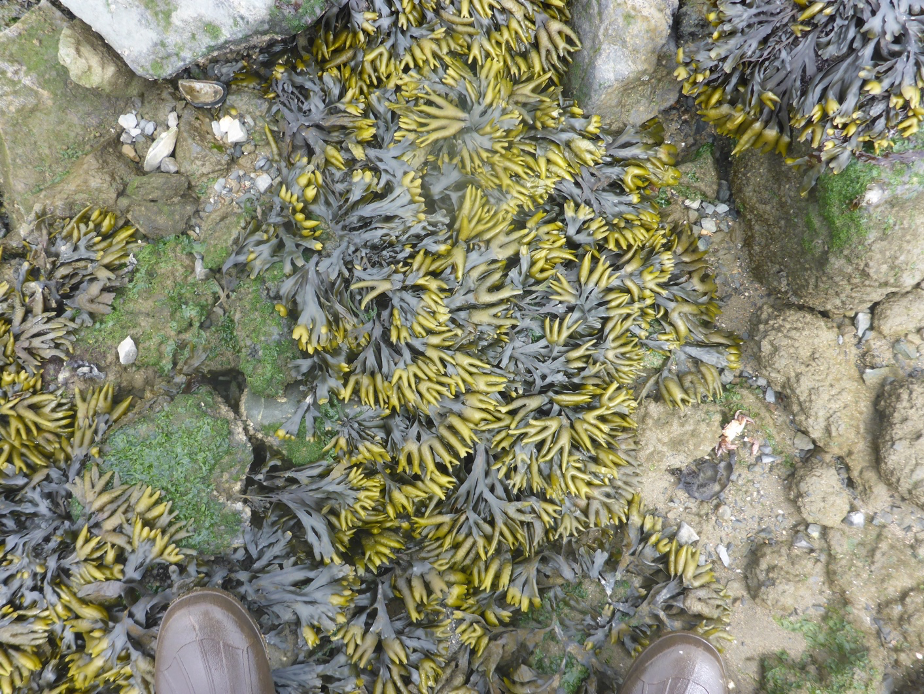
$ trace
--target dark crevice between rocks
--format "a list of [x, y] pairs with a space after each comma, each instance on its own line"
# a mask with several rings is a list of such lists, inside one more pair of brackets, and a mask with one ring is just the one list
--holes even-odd
[[238, 412], [243, 392], [246, 386], [246, 381], [243, 373], [236, 370], [231, 371], [213, 372], [199, 379], [198, 383], [210, 386], [224, 401], [232, 411]]

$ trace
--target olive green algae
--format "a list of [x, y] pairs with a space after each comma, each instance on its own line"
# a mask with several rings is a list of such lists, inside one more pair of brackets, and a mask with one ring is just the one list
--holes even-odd
[[163, 492], [164, 498], [171, 501], [178, 520], [189, 521], [192, 535], [180, 543], [203, 552], [216, 554], [226, 552], [240, 533], [244, 520], [241, 509], [230, 504], [253, 459], [253, 453], [243, 431], [214, 393], [205, 388], [191, 394], [179, 395], [170, 403], [160, 403], [136, 416], [109, 435], [103, 447], [104, 469], [117, 471], [124, 483], [143, 483]]

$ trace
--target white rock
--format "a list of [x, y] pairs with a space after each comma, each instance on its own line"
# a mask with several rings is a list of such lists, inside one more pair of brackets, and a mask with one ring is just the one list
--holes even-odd
[[272, 184], [272, 178], [267, 174], [264, 173], [255, 178], [255, 184], [260, 193], [264, 193]]
[[871, 324], [871, 314], [868, 312], [858, 312], [855, 317], [855, 327], [858, 336], [862, 336]]
[[167, 123], [168, 127], [172, 128], [173, 127], [177, 127], [178, 123], [178, 116], [175, 111], [171, 111], [168, 115], [167, 119]]
[[178, 130], [175, 127], [168, 130], [156, 139], [148, 151], [143, 167], [146, 172], [151, 172], [158, 169], [163, 159], [171, 155], [175, 146], [178, 134]]
[[726, 547], [723, 545], [717, 545], [716, 548], [717, 553], [724, 566], [727, 568], [730, 564], [730, 559]]
[[211, 123], [212, 131], [216, 138], [222, 139], [223, 132], [218, 121], [212, 121]]
[[684, 522], [681, 523], [676, 535], [677, 542], [682, 545], [689, 545], [699, 540], [699, 537], [693, 528]]
[[127, 336], [118, 346], [117, 349], [119, 356], [120, 364], [127, 365], [134, 363], [138, 355], [138, 350], [131, 336]]
[[140, 127], [133, 127], [128, 129], [129, 134], [133, 137], [136, 137], [141, 134], [142, 130]]
[[238, 119], [232, 119], [225, 133], [225, 139], [230, 144], [234, 144], [244, 142], [247, 140], [247, 133], [241, 123]]
[[177, 173], [179, 169], [178, 164], [175, 158], [171, 157], [165, 157], [161, 162], [160, 166], [160, 170], [165, 173]]
[[137, 126], [137, 117], [132, 113], [127, 113], [119, 116], [118, 122], [120, 126], [127, 130], [133, 128]]
[[229, 132], [231, 125], [236, 119], [229, 115], [226, 115], [218, 121], [218, 126], [222, 134]]

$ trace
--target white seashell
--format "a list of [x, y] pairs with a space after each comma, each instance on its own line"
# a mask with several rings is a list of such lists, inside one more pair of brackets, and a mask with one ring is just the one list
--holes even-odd
[[138, 354], [138, 350], [131, 336], [127, 336], [118, 346], [117, 349], [119, 356], [120, 364], [127, 365], [134, 363], [136, 361]]
[[178, 134], [178, 130], [175, 127], [168, 130], [156, 139], [148, 151], [144, 163], [144, 170], [147, 172], [155, 171], [160, 165], [163, 159], [171, 155], [175, 146]]

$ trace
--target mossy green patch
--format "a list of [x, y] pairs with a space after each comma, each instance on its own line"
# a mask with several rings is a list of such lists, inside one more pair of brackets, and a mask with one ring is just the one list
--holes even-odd
[[863, 162], [853, 161], [839, 174], [827, 172], [819, 177], [817, 185], [817, 197], [820, 213], [830, 228], [829, 249], [838, 250], [850, 247], [868, 235], [869, 229], [864, 219], [863, 212], [857, 209], [857, 201], [865, 192], [869, 184], [881, 175], [881, 167]]
[[222, 32], [220, 28], [213, 23], [207, 23], [203, 26], [203, 30], [208, 37], [211, 41], [215, 42], [219, 41], [222, 37]]
[[329, 442], [330, 437], [322, 433], [311, 440], [306, 439], [304, 424], [294, 439], [288, 439], [284, 440], [275, 438], [275, 433], [283, 423], [273, 423], [263, 427], [263, 433], [275, 439], [274, 445], [285, 458], [296, 466], [302, 466], [310, 464], [325, 458], [327, 455], [323, 450]]
[[168, 375], [174, 367], [199, 349], [210, 349], [212, 357], [221, 362], [230, 362], [231, 354], [219, 354], [221, 342], [203, 331], [201, 326], [218, 300], [219, 288], [213, 280], [200, 281], [194, 278], [192, 242], [188, 237], [169, 237], [143, 247], [136, 255], [138, 263], [128, 286], [119, 292], [113, 304], [113, 311], [78, 334], [77, 351], [98, 358], [114, 354], [117, 346], [126, 336], [131, 336], [138, 347], [137, 366], [154, 367], [161, 375]]
[[762, 682], [761, 691], [770, 694], [873, 694], [878, 691], [881, 675], [871, 662], [861, 634], [848, 622], [843, 613], [836, 611], [828, 611], [821, 621], [815, 622], [806, 619], [781, 621], [781, 625], [788, 630], [802, 633], [807, 643], [807, 649], [800, 659], [795, 659], [785, 651], [762, 659]]
[[230, 303], [234, 307], [235, 337], [240, 366], [249, 387], [254, 393], [263, 397], [277, 397], [283, 395], [285, 387], [292, 380], [289, 371], [289, 363], [301, 356], [291, 335], [291, 327], [275, 310], [273, 304], [263, 295], [263, 280], [245, 279], [236, 287]]
[[214, 492], [217, 488], [237, 481], [245, 474], [252, 460], [252, 452], [246, 443], [233, 443], [230, 422], [213, 414], [216, 404], [215, 397], [208, 389], [180, 396], [158, 411], [144, 415], [113, 432], [104, 445], [104, 467], [118, 472], [123, 482], [132, 483], [140, 482], [162, 490], [166, 499], [172, 501], [179, 520], [190, 521], [191, 536], [181, 543], [203, 552], [216, 553], [226, 552], [241, 529], [242, 519], [240, 515], [217, 498]]

